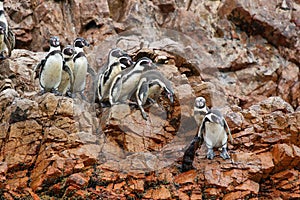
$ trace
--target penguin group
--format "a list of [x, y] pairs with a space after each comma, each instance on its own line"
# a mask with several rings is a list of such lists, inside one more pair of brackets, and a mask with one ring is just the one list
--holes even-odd
[[[134, 62], [128, 53], [119, 48], [114, 48], [109, 51], [107, 62], [100, 70], [97, 75], [93, 68], [89, 65], [88, 60], [84, 52], [84, 47], [88, 47], [89, 43], [83, 38], [79, 37], [74, 40], [73, 45], [66, 45], [62, 51], [60, 41], [58, 36], [52, 36], [49, 41], [50, 48], [45, 58], [38, 63], [34, 69], [37, 78], [39, 78], [39, 84], [41, 88], [41, 93], [50, 92], [57, 94], [74, 98], [78, 94], [85, 100], [84, 91], [86, 84], [86, 74], [90, 72], [93, 80], [97, 82], [97, 86], [95, 91], [97, 99], [102, 107], [111, 106], [122, 103], [131, 103], [135, 105], [140, 109], [142, 117], [147, 121], [148, 115], [144, 108], [147, 102], [152, 103], [156, 102], [163, 92], [169, 100], [172, 105], [174, 102], [174, 91], [171, 82], [158, 70], [158, 66], [148, 57], [143, 57], [138, 59]], [[230, 158], [227, 149], [228, 134], [231, 144], [233, 139], [228, 125], [225, 119], [219, 110], [214, 108], [209, 109], [206, 105], [206, 101], [204, 97], [196, 97], [194, 105], [194, 117], [198, 127], [197, 133], [185, 152], [183, 157], [182, 170], [185, 171], [191, 169], [196, 150], [200, 147], [204, 141], [208, 150], [206, 156], [209, 160], [215, 158], [214, 148], [219, 148], [221, 151], [220, 155], [224, 160]], [[15, 46], [15, 36], [8, 25], [3, 6], [4, 0], [0, 0], [0, 60], [3, 60], [11, 56], [11, 53]]]
[[11, 53], [15, 46], [15, 36], [13, 32], [11, 30], [8, 24], [7, 20], [5, 16], [4, 7], [4, 0], [0, 0], [0, 60], [3, 60], [11, 56]]
[[86, 75], [88, 71], [94, 78], [96, 74], [94, 70], [90, 67], [87, 59], [83, 50], [83, 48], [89, 46], [89, 43], [83, 38], [79, 37], [74, 40], [73, 45], [68, 45], [64, 47], [62, 51], [61, 50], [60, 41], [58, 36], [52, 36], [49, 41], [50, 47], [49, 51], [44, 59], [41, 60], [35, 68], [34, 71], [36, 74], [36, 79], [38, 76], [41, 89], [41, 93], [50, 92], [60, 95], [74, 97], [79, 93], [82, 99], [86, 99], [84, 95], [84, 91], [86, 84]]
[[201, 145], [204, 142], [208, 150], [207, 151], [206, 157], [211, 160], [215, 157], [214, 148], [219, 148], [221, 151], [220, 156], [225, 160], [230, 158], [230, 157], [227, 151], [227, 145], [228, 135], [232, 144], [233, 141], [230, 129], [227, 123], [220, 110], [213, 108], [209, 109], [206, 105], [206, 101], [204, 97], [196, 97], [194, 105], [194, 117], [196, 122], [198, 126], [198, 130], [196, 135], [188, 147], [183, 156], [182, 169], [184, 171], [190, 170], [192, 168], [192, 164], [196, 151]]
[[164, 92], [172, 105], [174, 101], [174, 90], [169, 80], [165, 78], [163, 74], [158, 71], [158, 67], [152, 60], [147, 57], [140, 58], [134, 63], [132, 59], [126, 52], [118, 48], [114, 48], [109, 53], [107, 62], [103, 69], [99, 72], [98, 76], [97, 93], [98, 99], [102, 107], [107, 106], [111, 106], [122, 103], [132, 103], [137, 105], [141, 112], [143, 118], [147, 121], [148, 115], [143, 107], [147, 102], [152, 103], [156, 102], [161, 93]]

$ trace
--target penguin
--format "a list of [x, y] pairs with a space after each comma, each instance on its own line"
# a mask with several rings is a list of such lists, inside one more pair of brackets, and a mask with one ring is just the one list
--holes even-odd
[[228, 133], [231, 143], [233, 141], [231, 133], [228, 125], [226, 121], [219, 110], [215, 109], [210, 109], [206, 115], [205, 116], [198, 131], [198, 137], [203, 139], [208, 149], [207, 156], [208, 159], [213, 159], [215, 155], [213, 149], [213, 148], [217, 147], [222, 149], [222, 151], [220, 155], [224, 160], [230, 158], [230, 157], [227, 151], [227, 139], [228, 139], [227, 135]]
[[228, 133], [231, 143], [233, 141], [231, 133], [228, 125], [226, 121], [222, 115], [219, 110], [214, 109], [210, 109], [204, 117], [196, 135], [190, 143], [187, 149], [185, 150], [182, 162], [182, 171], [184, 172], [189, 170], [193, 168], [192, 164], [194, 159], [195, 154], [198, 148], [205, 142], [208, 148], [207, 157], [209, 159], [213, 159], [215, 155], [213, 151], [213, 147], [221, 147], [222, 151], [220, 155], [223, 159], [229, 159], [230, 157], [227, 151], [227, 135]]
[[108, 99], [108, 92], [112, 82], [115, 77], [124, 69], [125, 69], [133, 64], [131, 57], [125, 52], [122, 50], [118, 48], [114, 48], [109, 52], [108, 59], [106, 66], [103, 72], [99, 73], [98, 80], [97, 89], [99, 90], [97, 91], [99, 102], [103, 102]]
[[155, 70], [149, 70], [144, 72], [143, 72], [140, 78], [140, 80], [137, 87], [136, 94], [136, 98], [137, 104], [139, 108], [144, 119], [147, 120], [148, 116], [146, 112], [144, 111], [143, 106], [146, 102], [149, 99], [152, 103], [156, 100], [163, 90], [170, 101], [172, 105], [174, 101], [174, 91], [172, 87], [171, 82], [164, 77], [159, 71]]
[[49, 92], [58, 93], [57, 89], [61, 81], [61, 76], [63, 68], [64, 62], [63, 56], [61, 52], [59, 38], [56, 36], [52, 36], [49, 41], [50, 45], [50, 49], [46, 57], [35, 67], [36, 68], [34, 70], [37, 74], [39, 70], [39, 79], [40, 85], [42, 89], [42, 93], [47, 92]]
[[15, 46], [15, 36], [13, 32], [11, 31], [6, 18], [5, 16], [4, 7], [4, 0], [0, 0], [0, 59], [3, 60], [11, 56], [11, 53]]
[[70, 45], [67, 45], [63, 50], [62, 52], [64, 60], [64, 64], [62, 74], [60, 85], [58, 87], [58, 93], [59, 91], [62, 95], [66, 95], [68, 91], [73, 83], [74, 77], [73, 73], [74, 69], [74, 66], [73, 57], [75, 53], [75, 49]]
[[138, 61], [132, 66], [124, 70], [119, 74], [116, 76], [112, 82], [109, 92], [109, 101], [111, 105], [117, 104], [120, 103], [124, 103], [128, 100], [129, 100], [132, 95], [135, 91], [138, 85], [141, 76], [143, 72], [144, 71], [157, 68], [156, 67], [156, 65], [149, 58], [145, 57], [138, 59]]
[[76, 54], [75, 55], [73, 59], [74, 65], [73, 76], [74, 74], [74, 80], [70, 90], [72, 98], [73, 97], [75, 97], [76, 93], [80, 93], [82, 99], [86, 99], [83, 93], [86, 85], [86, 75], [88, 71], [93, 77], [93, 81], [96, 75], [95, 71], [90, 67], [86, 56], [83, 50], [84, 47], [88, 47], [89, 43], [83, 38], [77, 37], [74, 41], [74, 46]]
[[204, 97], [198, 97], [195, 99], [194, 108], [194, 118], [196, 122], [198, 127], [200, 126], [205, 115], [207, 114], [209, 110], [207, 106], [206, 105], [206, 101]]

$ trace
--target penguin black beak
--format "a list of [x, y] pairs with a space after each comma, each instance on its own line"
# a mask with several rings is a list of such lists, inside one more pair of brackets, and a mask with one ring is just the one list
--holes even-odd
[[157, 68], [157, 67], [153, 62], [149, 62], [148, 65], [150, 68]]
[[89, 47], [90, 45], [85, 39], [84, 44], [85, 46]]

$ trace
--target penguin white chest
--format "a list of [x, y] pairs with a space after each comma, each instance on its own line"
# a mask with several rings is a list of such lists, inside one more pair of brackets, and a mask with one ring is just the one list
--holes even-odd
[[63, 59], [61, 55], [59, 54], [55, 54], [53, 55], [48, 57], [44, 66], [41, 73], [40, 80], [41, 86], [46, 89], [56, 89], [59, 85], [61, 81], [61, 77], [63, 64]]
[[75, 92], [83, 91], [85, 88], [86, 80], [86, 76], [88, 65], [88, 63], [86, 57], [81, 57], [75, 60], [77, 61], [74, 64], [74, 85], [73, 87]]
[[121, 72], [121, 68], [118, 64], [118, 66], [114, 66], [109, 75], [109, 77], [107, 81], [106, 80], [106, 84], [105, 82], [102, 89], [101, 87], [102, 91], [101, 89], [101, 95], [106, 97], [113, 81], [116, 76]]
[[206, 122], [205, 126], [205, 130], [204, 139], [208, 147], [222, 147], [223, 145], [227, 143], [227, 134], [223, 127], [219, 124], [216, 123]]
[[130, 77], [125, 78], [125, 80], [123, 81], [122, 88], [122, 92], [121, 90], [122, 94], [119, 96], [123, 97], [123, 100], [127, 99], [128, 96], [130, 98], [137, 86], [141, 76], [140, 73], [133, 73], [135, 74], [131, 74]]

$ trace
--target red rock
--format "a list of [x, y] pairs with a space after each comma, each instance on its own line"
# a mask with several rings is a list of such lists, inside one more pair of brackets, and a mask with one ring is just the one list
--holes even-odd
[[33, 192], [31, 188], [27, 188], [24, 190], [28, 191], [33, 199], [34, 200], [40, 200], [39, 196], [35, 193]]
[[235, 191], [237, 192], [232, 192], [225, 195], [224, 194], [223, 200], [227, 200], [238, 199], [243, 199], [252, 192], [248, 191]]
[[231, 177], [227, 175], [217, 166], [206, 166], [205, 168], [204, 175], [206, 180], [208, 184], [214, 185], [227, 188], [230, 184], [233, 181]]
[[291, 166], [299, 166], [300, 160], [300, 148], [298, 146], [294, 145], [292, 145], [294, 156], [294, 158], [291, 164]]
[[192, 200], [202, 200], [202, 195], [200, 191], [197, 191], [193, 190], [193, 191], [190, 198]]
[[236, 187], [235, 188], [235, 189], [240, 190], [250, 191], [251, 192], [255, 194], [258, 194], [259, 190], [260, 186], [259, 188], [259, 183], [257, 183], [251, 180], [248, 180], [246, 181], [240, 185]]
[[76, 186], [80, 188], [86, 187], [87, 186], [89, 181], [89, 176], [88, 178], [85, 174], [81, 173], [75, 173], [77, 174], [73, 174], [68, 177], [66, 181], [66, 185], [69, 186]]
[[134, 191], [139, 192], [143, 192], [144, 190], [144, 180], [131, 180], [130, 183], [130, 189], [131, 187]]
[[195, 170], [191, 170], [186, 172], [185, 172], [178, 175], [174, 178], [174, 182], [178, 184], [184, 184], [191, 183], [195, 183], [195, 180], [197, 176], [197, 172]]
[[152, 198], [155, 199], [169, 199], [171, 198], [171, 194], [169, 190], [166, 187], [162, 186], [161, 187], [153, 190], [152, 194]]
[[267, 152], [259, 154], [258, 155], [257, 157], [261, 160], [261, 167], [263, 171], [263, 178], [264, 178], [268, 177], [269, 173], [273, 170], [274, 166], [273, 160], [273, 156], [271, 152]]
[[292, 147], [287, 144], [275, 144], [273, 148], [273, 157], [275, 168], [274, 170], [276, 171], [280, 171], [280, 170], [289, 168], [294, 167], [290, 165], [293, 160], [294, 156]]
[[179, 191], [178, 194], [178, 198], [182, 200], [189, 200], [190, 199], [189, 195], [186, 194], [186, 193]]
[[219, 197], [221, 195], [222, 191], [221, 189], [215, 188], [207, 188], [205, 191], [205, 196], [208, 198], [212, 198]]
[[116, 190], [120, 190], [126, 183], [124, 180], [123, 182], [117, 183], [114, 184], [113, 189]]

